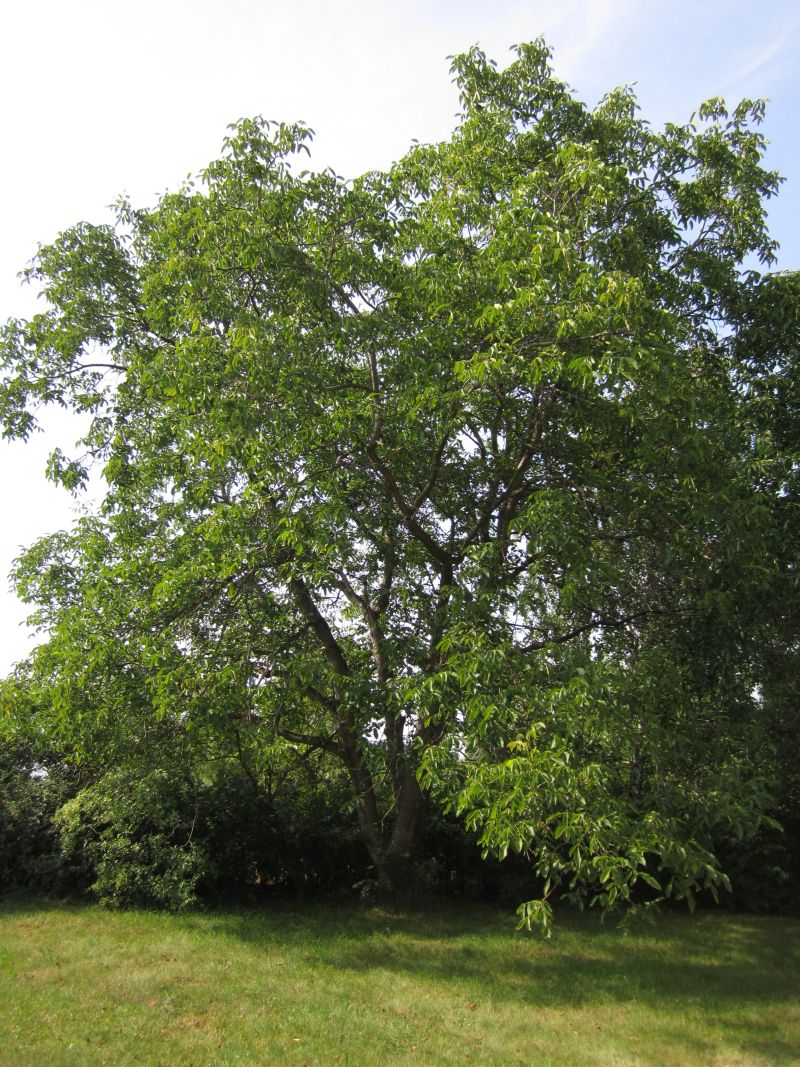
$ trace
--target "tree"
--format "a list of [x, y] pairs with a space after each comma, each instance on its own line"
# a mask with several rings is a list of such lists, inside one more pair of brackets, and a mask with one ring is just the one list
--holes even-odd
[[146, 210], [120, 200], [113, 225], [79, 224], [39, 251], [26, 276], [41, 285], [48, 310], [3, 331], [0, 406], [7, 436], [29, 436], [38, 404], [65, 404], [91, 418], [78, 458], [54, 453], [48, 473], [76, 491], [98, 464], [109, 486], [99, 514], [32, 547], [17, 564], [16, 581], [49, 638], [10, 684], [11, 703], [82, 750], [110, 748], [122, 754], [149, 730], [171, 730], [232, 747], [281, 739], [337, 757], [349, 773], [363, 838], [378, 870], [396, 880], [418, 852], [428, 794], [439, 792], [470, 815], [487, 848], [517, 847], [539, 856], [541, 876], [596, 886], [607, 904], [643, 879], [680, 895], [721, 880], [708, 837], [714, 826], [753, 828], [764, 805], [762, 780], [744, 772], [760, 743], [749, 659], [715, 654], [720, 634], [747, 641], [743, 593], [773, 567], [771, 491], [753, 477], [753, 444], [737, 340], [759, 276], [743, 266], [748, 257], [774, 259], [762, 208], [779, 179], [762, 167], [761, 102], [706, 103], [691, 122], [655, 131], [638, 116], [631, 91], [615, 90], [589, 111], [551, 73], [542, 42], [518, 47], [515, 62], [501, 72], [477, 48], [452, 60], [464, 112], [450, 141], [413, 147], [392, 169], [349, 180], [296, 167], [311, 135], [303, 126], [241, 121], [201, 177]]

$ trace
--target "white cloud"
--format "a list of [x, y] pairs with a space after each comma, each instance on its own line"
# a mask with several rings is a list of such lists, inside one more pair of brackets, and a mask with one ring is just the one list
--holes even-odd
[[[781, 53], [786, 51], [789, 44], [800, 26], [800, 14], [787, 23], [785, 27], [772, 39], [766, 43], [758, 42], [756, 46], [743, 61], [741, 68], [736, 71], [734, 75], [722, 88], [723, 93], [732, 92], [753, 78], [754, 74], [769, 75], [768, 67], [772, 65]], [[794, 53], [790, 58], [793, 68], [797, 57]], [[764, 91], [763, 86], [759, 91], [761, 96]]]
[[636, 26], [635, 5], [627, 0], [597, 0], [588, 4], [575, 0], [567, 5], [548, 5], [553, 14], [549, 28], [555, 47], [555, 64], [558, 71], [567, 81], [576, 86], [586, 81], [588, 69], [595, 73], [600, 69], [608, 69], [610, 56], [617, 52], [622, 42], [632, 36]]

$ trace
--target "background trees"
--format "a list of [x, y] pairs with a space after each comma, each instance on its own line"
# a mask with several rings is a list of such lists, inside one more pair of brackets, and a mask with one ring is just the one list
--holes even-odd
[[[560, 883], [612, 905], [644, 881], [653, 892], [682, 896], [724, 880], [712, 853], [720, 840], [755, 833], [768, 801], [761, 661], [755, 651], [775, 616], [757, 605], [794, 566], [782, 551], [781, 523], [792, 522], [793, 439], [774, 436], [777, 404], [791, 422], [793, 281], [768, 282], [744, 264], [774, 256], [762, 208], [779, 179], [761, 167], [760, 102], [704, 104], [693, 123], [656, 132], [637, 116], [631, 92], [617, 90], [590, 112], [551, 75], [545, 46], [532, 43], [502, 73], [476, 49], [453, 60], [464, 112], [450, 142], [413, 147], [393, 168], [350, 181], [298, 169], [309, 134], [302, 126], [240, 122], [201, 179], [145, 210], [120, 201], [114, 227], [80, 224], [40, 251], [29, 273], [43, 288], [49, 310], [3, 331], [2, 411], [7, 434], [27, 436], [41, 402], [63, 402], [91, 416], [81, 456], [53, 455], [50, 475], [75, 489], [99, 463], [109, 488], [99, 515], [30, 549], [15, 576], [50, 638], [8, 686], [16, 717], [54, 734], [88, 759], [124, 761], [149, 742], [248, 762], [277, 741], [339, 760], [350, 782], [363, 841], [383, 879], [404, 880], [421, 855], [429, 793], [467, 814], [487, 848], [532, 853], [548, 893]], [[767, 354], [762, 337], [781, 293], [788, 323]]]

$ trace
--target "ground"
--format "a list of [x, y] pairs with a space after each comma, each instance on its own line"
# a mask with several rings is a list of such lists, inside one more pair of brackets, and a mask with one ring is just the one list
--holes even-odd
[[662, 915], [654, 926], [626, 934], [587, 915], [560, 914], [552, 940], [516, 932], [509, 912], [453, 908], [416, 915], [310, 905], [170, 915], [18, 901], [0, 904], [0, 1063], [5, 1067], [121, 1065], [353, 1065], [587, 1065], [800, 1065], [800, 921], [714, 913]]

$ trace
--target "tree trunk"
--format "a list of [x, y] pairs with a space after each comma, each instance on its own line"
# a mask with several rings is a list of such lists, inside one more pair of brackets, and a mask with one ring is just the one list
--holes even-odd
[[396, 805], [396, 816], [389, 845], [390, 854], [398, 857], [403, 856], [418, 858], [422, 844], [426, 798], [417, 780], [415, 773], [409, 768], [404, 768], [398, 777], [395, 801]]
[[420, 786], [412, 769], [404, 768], [397, 777], [395, 787], [395, 808], [396, 814], [391, 834], [388, 841], [379, 875], [393, 899], [407, 901], [414, 898], [424, 889], [420, 866], [423, 842], [427, 799]]

